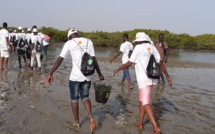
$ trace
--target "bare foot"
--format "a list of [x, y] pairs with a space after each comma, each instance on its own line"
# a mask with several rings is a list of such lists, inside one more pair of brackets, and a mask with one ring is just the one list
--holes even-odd
[[133, 86], [131, 85], [129, 85], [129, 89], [133, 89]]
[[92, 133], [95, 129], [96, 125], [96, 124], [93, 118], [90, 118], [90, 129]]

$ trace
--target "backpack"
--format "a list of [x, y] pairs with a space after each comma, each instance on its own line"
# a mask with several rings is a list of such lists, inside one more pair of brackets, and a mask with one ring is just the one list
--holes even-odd
[[130, 58], [132, 54], [133, 50], [129, 50], [128, 57]]
[[86, 52], [85, 51], [82, 57], [81, 66], [81, 72], [82, 72], [84, 76], [88, 76], [94, 74], [95, 70], [94, 60], [92, 56], [91, 56]]
[[[81, 64], [81, 65], [80, 69], [82, 73], [84, 76], [88, 76], [94, 74], [95, 70], [95, 66], [93, 57], [88, 53], [86, 52], [81, 48], [75, 40], [74, 40], [78, 46], [82, 49], [82, 51], [84, 51], [84, 55], [83, 53]], [[87, 48], [88, 46], [88, 39], [87, 41]]]
[[41, 42], [40, 44], [38, 40], [36, 43], [36, 52], [41, 52], [42, 50], [42, 45]]
[[21, 48], [25, 46], [26, 44], [26, 42], [21, 38], [20, 42], [19, 43], [19, 47]]
[[149, 78], [155, 79], [159, 79], [160, 75], [160, 69], [153, 54], [150, 56], [150, 57], [146, 70], [147, 72], [146, 73]]
[[[160, 75], [160, 69], [153, 54], [152, 54], [149, 52], [151, 54], [146, 70], [146, 74], [148, 78], [155, 79], [159, 79]], [[141, 62], [140, 62], [143, 68], [144, 68]]]
[[11, 37], [10, 38], [10, 43], [13, 43], [14, 42], [13, 39], [14, 36], [13, 36]]

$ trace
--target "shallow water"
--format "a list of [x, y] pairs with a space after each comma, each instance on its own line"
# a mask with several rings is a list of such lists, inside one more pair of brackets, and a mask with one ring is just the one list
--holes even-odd
[[[89, 122], [87, 118], [87, 114], [81, 102], [79, 102], [80, 106], [80, 116], [81, 126], [80, 130], [72, 128], [70, 124], [74, 121], [70, 105], [68, 85], [68, 80], [71, 68], [70, 62], [70, 58], [66, 58], [54, 75], [54, 82], [51, 86], [41, 82], [47, 75], [60, 52], [60, 49], [56, 49], [50, 48], [48, 60], [42, 62], [43, 70], [43, 74], [39, 75], [35, 70], [31, 75], [26, 68], [18, 70], [18, 64], [15, 55], [10, 59], [10, 72], [1, 72], [0, 77], [0, 88], [1, 94], [7, 94], [1, 98], [0, 107], [0, 133], [3, 134], [44, 134], [48, 133], [63, 134], [85, 134], [90, 133], [89, 128]], [[182, 68], [184, 67], [172, 68], [168, 67], [169, 73], [173, 81], [173, 85], [170, 89], [167, 84], [155, 86], [152, 93], [151, 103], [155, 114], [156, 120], [164, 134], [196, 134], [215, 133], [215, 91], [214, 89], [215, 69], [207, 68]], [[103, 105], [95, 102], [95, 92], [93, 86], [91, 87], [90, 98], [92, 102], [93, 114], [97, 123], [96, 134], [150, 134], [153, 128], [146, 117], [143, 130], [138, 130], [133, 124], [138, 121], [139, 106], [138, 97], [138, 92], [134, 69], [131, 66], [130, 73], [135, 89], [129, 91], [127, 82], [122, 88], [117, 84], [121, 81], [122, 72], [118, 73], [115, 77], [112, 76], [113, 70], [122, 65], [119, 62], [110, 64], [99, 60], [100, 67], [102, 72], [105, 77], [105, 81], [113, 86], [108, 102]], [[96, 53], [98, 57], [108, 57], [118, 50], [114, 49], [97, 49]], [[94, 74], [92, 82], [98, 82], [98, 76]], [[177, 57], [183, 57], [183, 53], [179, 53]], [[175, 60], [187, 60], [189, 59], [177, 58]], [[188, 55], [194, 55], [191, 51]], [[209, 53], [205, 53], [206, 58]], [[204, 53], [200, 54], [204, 57]], [[215, 55], [211, 53], [212, 57]]]

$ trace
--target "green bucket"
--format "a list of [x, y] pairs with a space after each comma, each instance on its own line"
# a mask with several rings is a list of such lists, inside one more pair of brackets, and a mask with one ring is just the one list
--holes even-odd
[[95, 98], [96, 102], [101, 103], [106, 103], [108, 99], [112, 88], [110, 84], [108, 85], [106, 84], [94, 83], [95, 93]]

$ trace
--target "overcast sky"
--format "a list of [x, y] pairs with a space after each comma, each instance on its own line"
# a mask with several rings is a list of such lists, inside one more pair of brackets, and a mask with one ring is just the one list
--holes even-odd
[[96, 30], [108, 32], [113, 32], [120, 31], [138, 29], [136, 28], [163, 30], [167, 30], [173, 33], [186, 33], [192, 35], [197, 35], [209, 33], [210, 34], [215, 34], [215, 7], [215, 0], [75, 0], [6, 0], [1, 0], [0, 13], [0, 23], [7, 22], [8, 26], [12, 26], [16, 27], [20, 26], [25, 27], [32, 27], [32, 25], [36, 25], [40, 28], [41, 26], [52, 27], [62, 30], [65, 30], [73, 27], [81, 31], [86, 32], [96, 31]]

